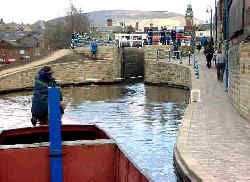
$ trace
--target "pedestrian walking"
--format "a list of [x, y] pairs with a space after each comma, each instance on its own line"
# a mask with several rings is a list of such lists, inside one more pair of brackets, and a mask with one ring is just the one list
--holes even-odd
[[205, 53], [206, 58], [207, 62], [207, 66], [210, 70], [211, 66], [211, 62], [213, 57], [214, 51], [214, 49], [211, 43], [205, 48], [204, 54]]
[[217, 76], [217, 80], [222, 82], [223, 80], [223, 79], [225, 68], [226, 59], [224, 55], [223, 55], [221, 50], [218, 50], [216, 57], [216, 62]]
[[[37, 74], [35, 77], [35, 82], [32, 100], [32, 106], [31, 111], [32, 115], [31, 122], [34, 127], [38, 123], [40, 123], [40, 125], [47, 125], [49, 121], [48, 120], [48, 87], [54, 87], [58, 86], [58, 85], [55, 80], [52, 76], [53, 72], [50, 66], [44, 66]], [[60, 98], [61, 102], [60, 101], [61, 116], [64, 112], [64, 106], [62, 102], [62, 93]]]
[[96, 40], [93, 40], [92, 44], [91, 42], [91, 57], [92, 59], [96, 59], [97, 57], [96, 53], [97, 55], [98, 46], [96, 42]]

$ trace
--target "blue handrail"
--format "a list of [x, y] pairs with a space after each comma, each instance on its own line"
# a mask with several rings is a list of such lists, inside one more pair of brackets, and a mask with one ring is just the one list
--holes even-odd
[[230, 1], [226, 0], [225, 3], [226, 8], [225, 9], [226, 13], [225, 11], [226, 19], [226, 72], [225, 74], [226, 78], [225, 82], [226, 82], [225, 88], [225, 92], [229, 91], [228, 90], [229, 82], [229, 2]]
[[60, 100], [60, 88], [50, 88], [48, 89], [49, 103], [49, 128], [50, 148], [50, 158], [51, 182], [63, 182], [62, 163], [62, 154], [61, 133], [61, 121]]

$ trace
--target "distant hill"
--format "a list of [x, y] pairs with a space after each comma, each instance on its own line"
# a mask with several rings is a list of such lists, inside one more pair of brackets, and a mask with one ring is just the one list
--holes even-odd
[[[120, 25], [120, 22], [125, 21], [125, 24], [134, 26], [137, 21], [139, 22], [139, 27], [141, 28], [147, 26], [149, 26], [151, 22], [152, 23], [156, 26], [184, 26], [185, 24], [185, 16], [181, 14], [172, 12], [162, 11], [149, 11], [129, 10], [104, 10], [100, 11], [96, 11], [85, 13], [94, 24], [102, 25], [106, 25], [106, 20], [108, 19], [112, 19], [113, 23], [113, 25]], [[65, 17], [60, 17], [60, 18], [49, 20], [50, 23], [59, 21], [63, 23], [64, 21], [65, 23]], [[198, 25], [200, 22], [199, 20], [195, 20], [195, 21]]]

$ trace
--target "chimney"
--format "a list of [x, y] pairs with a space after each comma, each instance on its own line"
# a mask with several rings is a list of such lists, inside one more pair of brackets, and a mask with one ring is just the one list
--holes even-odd
[[139, 22], [136, 22], [135, 29], [137, 32], [139, 29]]
[[112, 19], [107, 19], [107, 26], [112, 26]]

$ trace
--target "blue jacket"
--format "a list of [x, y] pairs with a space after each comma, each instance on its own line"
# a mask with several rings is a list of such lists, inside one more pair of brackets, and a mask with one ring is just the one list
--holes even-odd
[[151, 37], [153, 36], [153, 29], [151, 28], [149, 28], [147, 32], [148, 36]]
[[35, 83], [32, 100], [32, 106], [31, 111], [33, 116], [39, 117], [43, 117], [48, 115], [48, 87], [54, 87], [56, 86], [56, 82], [54, 78], [50, 75], [42, 71], [39, 71], [35, 78]]
[[91, 52], [96, 52], [97, 50], [97, 44], [93, 42], [91, 44]]

